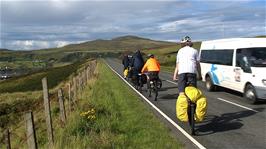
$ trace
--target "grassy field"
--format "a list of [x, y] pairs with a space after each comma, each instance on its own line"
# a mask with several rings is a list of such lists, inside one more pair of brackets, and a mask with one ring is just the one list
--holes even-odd
[[1, 82], [0, 89], [0, 93], [4, 93], [9, 92], [7, 93], [18, 92], [37, 91], [42, 89], [41, 80], [42, 78], [47, 77], [47, 79], [50, 81], [48, 82], [49, 88], [53, 88], [54, 87], [60, 82], [66, 79], [67, 77], [78, 69], [82, 62], [78, 62], [73, 64], [60, 67], [53, 68], [43, 71], [28, 75], [19, 77], [17, 78], [12, 78]]
[[[69, 119], [69, 123], [66, 125], [65, 129], [61, 129], [59, 133], [56, 136], [57, 139], [56, 148], [75, 148], [79, 149], [88, 148], [182, 148], [179, 142], [171, 135], [170, 130], [165, 127], [154, 115], [152, 111], [147, 106], [143, 104], [139, 97], [116, 76], [109, 69], [106, 65], [100, 64], [98, 67], [98, 74], [93, 83], [87, 86], [79, 101], [80, 110], [75, 112]], [[87, 114], [83, 113], [87, 111]]]
[[79, 62], [70, 65], [54, 68], [48, 70], [25, 76], [22, 76], [18, 78], [13, 78], [9, 80], [2, 81], [0, 85], [0, 127], [5, 128], [6, 126], [14, 124], [20, 120], [19, 118], [23, 112], [37, 108], [36, 106], [42, 98], [42, 88], [41, 79], [46, 76], [48, 80], [48, 86], [51, 93], [55, 91], [56, 87], [68, 80], [68, 78], [78, 70], [85, 62]]
[[[44, 110], [42, 96], [42, 91], [32, 91], [31, 90], [24, 92], [2, 93], [0, 96], [0, 144], [3, 143], [2, 133], [5, 128], [9, 128], [11, 131], [11, 143], [13, 148], [26, 148], [25, 133], [25, 124], [24, 117], [25, 112], [29, 111], [33, 111], [34, 115], [37, 139], [37, 142], [40, 148], [47, 148], [47, 139], [45, 119], [44, 114]], [[65, 84], [73, 74], [77, 71], [82, 67], [87, 66], [90, 60], [78, 63], [73, 66], [67, 66], [73, 72], [67, 77], [62, 77], [65, 79], [62, 81], [56, 80], [56, 76], [53, 81], [57, 81], [57, 85], [52, 88], [49, 88], [49, 95], [51, 107], [51, 112], [53, 119], [53, 127], [55, 130], [62, 126], [62, 123], [59, 118], [59, 107], [57, 93], [58, 87], [62, 88], [66, 98], [68, 91], [68, 86]], [[64, 70], [68, 68], [60, 69], [55, 71], [59, 74], [66, 73]], [[65, 102], [66, 110], [69, 103]], [[47, 71], [42, 73], [51, 73]], [[41, 81], [38, 82], [41, 84]], [[69, 114], [69, 111], [66, 112]], [[48, 82], [49, 85], [49, 79]]]

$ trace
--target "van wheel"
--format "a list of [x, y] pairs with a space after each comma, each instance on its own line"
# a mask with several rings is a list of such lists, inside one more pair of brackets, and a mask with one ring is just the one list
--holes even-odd
[[255, 104], [257, 101], [256, 93], [254, 87], [250, 84], [248, 84], [245, 89], [244, 94], [244, 96], [248, 103]]
[[208, 77], [210, 76], [206, 77], [206, 84], [205, 84], [208, 91], [214, 91], [215, 90], [215, 86], [212, 81], [210, 77]]

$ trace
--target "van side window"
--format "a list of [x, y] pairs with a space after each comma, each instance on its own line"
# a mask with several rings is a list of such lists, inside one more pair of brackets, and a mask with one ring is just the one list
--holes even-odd
[[205, 63], [217, 64], [224, 65], [232, 66], [233, 54], [233, 48], [231, 51], [231, 49], [229, 50], [202, 50], [201, 53], [200, 62]]
[[237, 49], [236, 54], [236, 66], [240, 67], [244, 65], [251, 67], [266, 67], [266, 47], [261, 47], [257, 48], [249, 48]]

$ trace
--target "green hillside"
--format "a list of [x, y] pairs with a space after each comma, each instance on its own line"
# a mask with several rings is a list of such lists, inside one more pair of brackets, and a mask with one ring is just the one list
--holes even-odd
[[121, 37], [115, 38], [111, 40], [104, 40], [100, 39], [86, 42], [78, 44], [71, 44], [60, 48], [56, 48], [39, 50], [33, 51], [36, 53], [48, 53], [52, 52], [52, 53], [61, 51], [62, 52], [84, 51], [119, 51], [130, 50], [128, 51], [139, 49], [157, 48], [161, 47], [174, 45], [175, 43], [159, 41], [152, 40], [135, 36], [125, 36]]
[[109, 52], [115, 52], [119, 54], [118, 52], [129, 51], [134, 51], [137, 49], [156, 49], [175, 45], [175, 43], [159, 41], [133, 36], [125, 36], [107, 40], [103, 40], [99, 39], [99, 40], [90, 41], [78, 44], [72, 44], [59, 48], [54, 48], [37, 50], [27, 51], [15, 51], [4, 49], [0, 49], [0, 67], [4, 68], [7, 67], [14, 69], [21, 69], [25, 70], [30, 71], [37, 69], [47, 68], [60, 66], [75, 62], [82, 59], [93, 58], [100, 56], [113, 56], [115, 55]]

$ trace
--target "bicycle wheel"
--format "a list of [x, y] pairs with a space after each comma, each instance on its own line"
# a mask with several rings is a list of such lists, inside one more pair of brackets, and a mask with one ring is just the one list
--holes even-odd
[[149, 90], [148, 88], [149, 95], [147, 96], [151, 97], [151, 93], [153, 89], [153, 85], [151, 84], [154, 82], [150, 81], [149, 84]]
[[191, 135], [195, 135], [195, 116], [194, 118], [195, 112], [195, 104], [194, 103], [190, 103], [190, 121], [191, 131]]
[[157, 101], [158, 92], [157, 81], [154, 81], [154, 91], [155, 95], [154, 100]]

